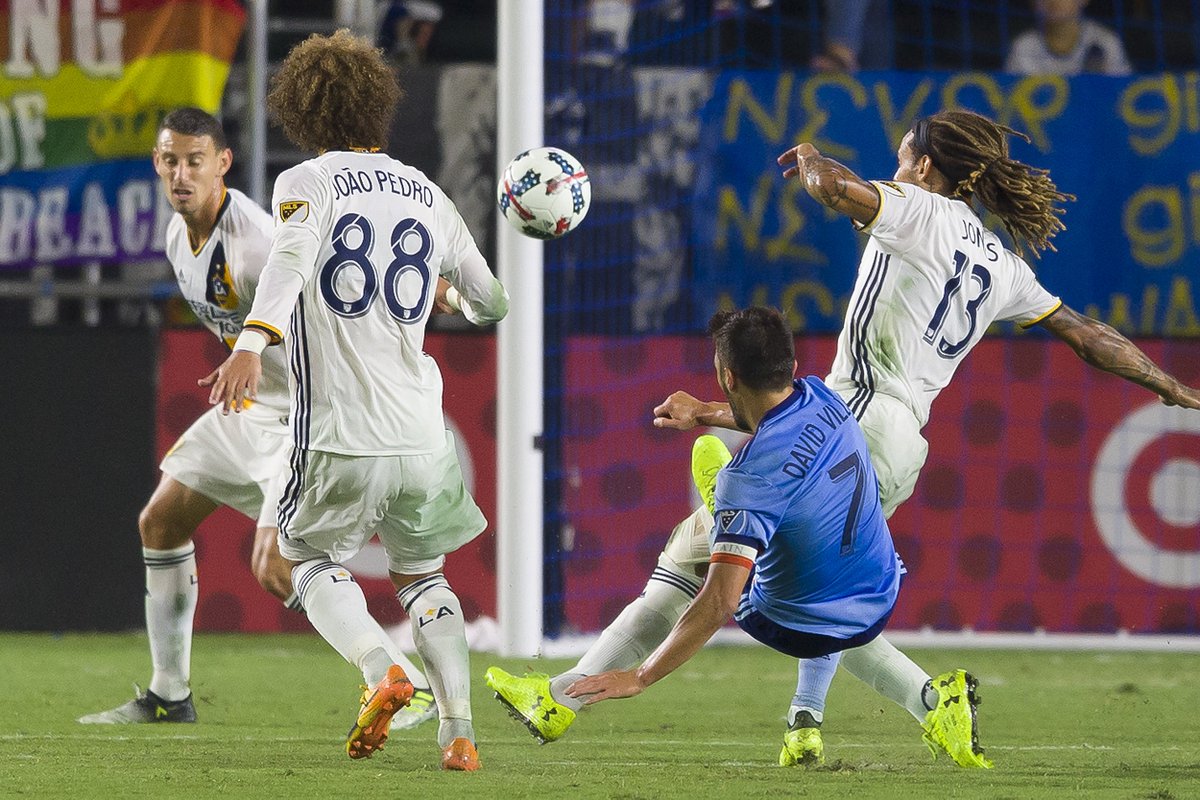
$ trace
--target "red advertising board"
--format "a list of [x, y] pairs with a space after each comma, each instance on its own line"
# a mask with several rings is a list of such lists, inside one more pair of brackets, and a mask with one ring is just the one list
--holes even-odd
[[[1200, 414], [1164, 407], [1145, 390], [1086, 366], [1068, 348], [1037, 335], [984, 340], [936, 402], [924, 433], [931, 446], [914, 495], [890, 521], [897, 548], [911, 569], [890, 627], [1063, 632], [1200, 632]], [[671, 529], [691, 508], [689, 453], [694, 433], [665, 432], [650, 425], [653, 407], [678, 388], [709, 399], [717, 395], [709, 342], [704, 337], [575, 337], [568, 347], [563, 451], [564, 603], [568, 630], [597, 631], [641, 590]], [[446, 416], [458, 433], [467, 479], [488, 519], [495, 519], [495, 348], [492, 336], [431, 333], [426, 346], [444, 370]], [[198, 533], [201, 597], [196, 627], [205, 630], [308, 630], [307, 623], [258, 588], [248, 569], [252, 521], [222, 509]], [[158, 441], [160, 453], [207, 406], [194, 381], [223, 357], [223, 346], [203, 331], [168, 331], [163, 337], [159, 397]], [[469, 618], [495, 615], [494, 531], [489, 531], [448, 560], [447, 571]], [[375, 545], [352, 562], [373, 611], [384, 624], [402, 621]], [[1200, 341], [1141, 341], [1147, 352], [1183, 380], [1200, 384]], [[822, 374], [833, 358], [833, 337], [798, 339], [800, 372]]]

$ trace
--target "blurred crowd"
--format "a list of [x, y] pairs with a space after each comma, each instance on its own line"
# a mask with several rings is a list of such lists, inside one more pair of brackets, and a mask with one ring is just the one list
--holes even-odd
[[[1200, 2], [1151, 3], [1144, 0], [833, 0], [566, 0], [546, 4], [548, 54], [597, 64], [619, 60], [627, 64], [805, 68], [851, 71], [881, 69], [979, 69], [1024, 74], [1044, 73], [1125, 75], [1135, 71], [1191, 68], [1197, 61]], [[379, 43], [400, 63], [495, 60], [495, 4], [476, 0], [392, 0], [382, 4]]]

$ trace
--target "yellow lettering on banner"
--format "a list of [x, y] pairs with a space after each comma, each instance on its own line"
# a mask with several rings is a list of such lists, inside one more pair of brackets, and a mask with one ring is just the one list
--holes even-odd
[[860, 82], [848, 74], [839, 72], [821, 72], [806, 80], [801, 90], [801, 101], [808, 120], [796, 137], [796, 142], [811, 142], [823, 155], [851, 161], [857, 157], [857, 151], [853, 148], [822, 137], [822, 131], [829, 118], [829, 112], [820, 104], [818, 92], [827, 87], [835, 87], [844, 90], [849, 96], [856, 109], [864, 109], [869, 99], [866, 90]]
[[1200, 335], [1200, 319], [1198, 319], [1190, 281], [1182, 276], [1177, 276], [1172, 283], [1165, 313], [1162, 334], [1166, 336], [1181, 336], [1192, 337]]
[[[1185, 238], [1182, 195], [1176, 187], [1164, 186], [1146, 186], [1136, 192], [1126, 203], [1123, 215], [1123, 228], [1130, 245], [1131, 255], [1138, 264], [1148, 267], [1160, 267], [1175, 262], [1183, 255]], [[1142, 219], [1148, 211], [1157, 211], [1166, 217], [1166, 226], [1158, 228], [1150, 228], [1143, 225]]]
[[1144, 287], [1140, 332], [1144, 335], [1153, 335], [1156, 331], [1156, 320], [1159, 297], [1159, 288], [1154, 285], [1148, 285]]
[[741, 78], [734, 79], [730, 84], [723, 130], [723, 135], [726, 142], [735, 142], [740, 135], [740, 123], [744, 112], [748, 116], [762, 136], [773, 144], [781, 144], [786, 131], [790, 101], [794, 79], [794, 73], [786, 72], [779, 75], [776, 85], [773, 110], [769, 112], [755, 98], [747, 82]]
[[[1025, 132], [1029, 135], [1034, 145], [1042, 152], [1050, 151], [1051, 143], [1045, 129], [1044, 123], [1060, 118], [1069, 102], [1070, 92], [1070, 85], [1062, 75], [1038, 75], [1023, 78], [1013, 88], [1009, 103], [1015, 114], [1021, 118]], [[1038, 99], [1043, 97], [1045, 101], [1039, 104]]]
[[934, 83], [932, 79], [926, 78], [921, 80], [907, 100], [903, 110], [899, 116], [896, 115], [890, 85], [885, 81], [875, 82], [874, 93], [887, 140], [898, 148], [900, 142], [911, 127], [922, 107], [933, 90]]
[[797, 236], [805, 227], [807, 220], [805, 214], [796, 201], [798, 195], [805, 193], [802, 182], [798, 180], [792, 180], [785, 184], [782, 195], [776, 203], [779, 210], [780, 232], [765, 242], [765, 253], [767, 262], [774, 262], [781, 259], [798, 260], [812, 263], [825, 264], [829, 262], [827, 256], [815, 247], [796, 241]]
[[803, 309], [802, 301], [811, 301], [822, 315], [828, 317], [833, 315], [835, 311], [834, 297], [827, 287], [817, 281], [803, 280], [788, 284], [784, 289], [781, 296], [781, 305], [783, 312], [793, 331], [802, 331], [808, 329], [808, 319]]
[[994, 77], [985, 73], [973, 72], [953, 74], [942, 87], [942, 108], [974, 108], [976, 103], [964, 103], [959, 100], [959, 94], [968, 88], [976, 88], [980, 90], [989, 106], [993, 116], [1003, 123], [1008, 125], [1011, 115], [1003, 93]]
[[765, 211], [773, 183], [773, 174], [763, 173], [757, 182], [750, 204], [749, 212], [744, 208], [734, 188], [730, 186], [722, 186], [719, 191], [718, 200], [718, 212], [714, 242], [718, 250], [728, 249], [728, 228], [730, 223], [736, 225], [744, 244], [745, 249], [751, 251], [758, 249]]
[[[1132, 129], [1129, 136], [1130, 146], [1140, 155], [1155, 155], [1176, 140], [1180, 129], [1182, 117], [1179, 87], [1175, 75], [1165, 74], [1145, 77], [1131, 82], [1122, 93], [1119, 103], [1120, 114], [1125, 123]], [[1146, 101], [1154, 102], [1166, 107], [1142, 110]]]

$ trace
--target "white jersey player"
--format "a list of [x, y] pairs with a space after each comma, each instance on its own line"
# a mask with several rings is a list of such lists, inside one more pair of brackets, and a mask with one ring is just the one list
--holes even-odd
[[345, 745], [350, 758], [368, 757], [384, 744], [389, 718], [408, 701], [412, 688], [405, 673], [387, 654], [381, 629], [367, 612], [361, 590], [341, 564], [378, 532], [400, 602], [412, 620], [414, 641], [425, 662], [442, 719], [439, 734], [444, 769], [473, 770], [479, 767], [470, 710], [468, 657], [460, 603], [441, 572], [445, 556], [483, 531], [487, 522], [467, 492], [441, 408], [442, 380], [436, 364], [423, 350], [424, 326], [433, 308], [444, 301], [478, 325], [498, 321], [507, 313], [508, 296], [490, 271], [452, 201], [420, 171], [382, 153], [400, 89], [394, 75], [371, 44], [342, 30], [329, 37], [314, 35], [291, 51], [274, 78], [268, 104], [290, 140], [320, 155], [280, 175], [272, 201], [278, 226], [251, 315], [231, 357], [215, 374], [210, 400], [238, 412], [246, 396], [253, 396], [261, 369], [258, 355], [268, 343], [286, 342], [290, 367], [292, 455], [280, 511], [280, 552], [293, 563], [293, 579], [312, 624], [347, 661], [358, 667], [369, 687]]
[[[154, 672], [147, 692], [116, 709], [84, 717], [81, 721], [98, 723], [195, 721], [189, 687], [191, 628], [199, 588], [192, 538], [196, 526], [219, 505], [229, 506], [257, 521], [251, 568], [261, 585], [295, 611], [303, 610], [292, 588], [290, 567], [278, 553], [276, 516], [291, 440], [288, 419], [289, 400], [284, 353], [275, 349], [264, 357], [262, 390], [244, 414], [228, 417], [214, 407], [197, 419], [170, 449], [162, 461], [163, 480], [139, 519], [147, 571], [146, 609]], [[223, 176], [232, 159], [219, 121], [200, 109], [181, 108], [165, 116], [153, 156], [166, 194], [176, 211], [166, 230], [165, 252], [186, 302], [203, 325], [231, 348], [246, 321], [267, 257], [274, 228], [271, 216], [243, 194], [224, 185]], [[424, 678], [413, 668], [425, 695], [398, 721], [412, 726], [436, 714]]]
[[[1038, 283], [1027, 263], [984, 227], [971, 203], [975, 201], [998, 216], [1020, 246], [1043, 250], [1061, 226], [1059, 203], [1066, 199], [1045, 173], [1008, 157], [1008, 137], [1014, 131], [968, 111], [944, 111], [916, 122], [899, 146], [897, 170], [892, 181], [867, 182], [804, 142], [778, 158], [786, 177], [800, 176], [813, 199], [848, 216], [871, 237], [862, 258], [828, 385], [838, 391], [861, 425], [878, 478], [881, 503], [888, 516], [911, 494], [928, 450], [921, 433], [935, 396], [949, 383], [957, 366], [994, 320], [1013, 320], [1025, 326], [1039, 325], [1066, 342], [1087, 362], [1154, 391], [1168, 404], [1200, 409], [1200, 393], [1160, 370], [1138, 348], [1110, 327], [1073, 311]], [[675, 528], [643, 594], [626, 608], [575, 667], [539, 687], [536, 677], [514, 678], [503, 691], [539, 698], [525, 722], [536, 730], [541, 718], [559, 720], [583, 705], [564, 691], [579, 677], [631, 666], [659, 645], [698, 590], [709, 559], [710, 509], [701, 507]], [[933, 696], [928, 675], [880, 636], [868, 646], [844, 651], [841, 664], [923, 722]], [[824, 710], [808, 699], [824, 696], [839, 659], [803, 659], [780, 764], [814, 764], [823, 759], [819, 729]], [[702, 402], [685, 392], [676, 392], [655, 409], [655, 426], [685, 430], [701, 425], [739, 429], [726, 402]], [[968, 741], [953, 752], [959, 766], [983, 766]], [[718, 463], [704, 479], [711, 488]], [[567, 726], [560, 723], [553, 736], [561, 736]]]

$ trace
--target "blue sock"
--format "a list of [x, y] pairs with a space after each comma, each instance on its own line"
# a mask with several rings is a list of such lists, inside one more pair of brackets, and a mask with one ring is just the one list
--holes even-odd
[[798, 666], [798, 679], [796, 692], [793, 698], [788, 718], [789, 725], [794, 722], [796, 713], [801, 710], [808, 711], [818, 724], [822, 721], [826, 697], [840, 659], [840, 652], [825, 656], [811, 659], [800, 659]]

